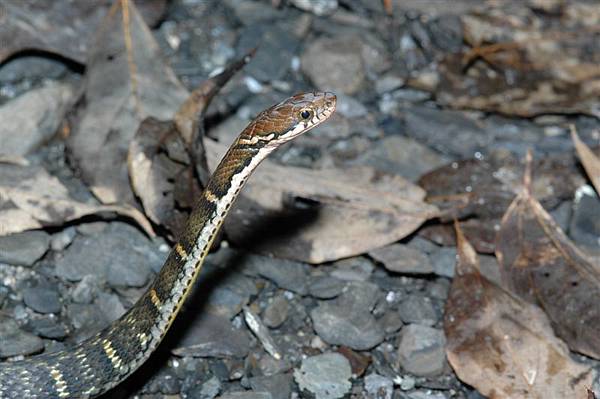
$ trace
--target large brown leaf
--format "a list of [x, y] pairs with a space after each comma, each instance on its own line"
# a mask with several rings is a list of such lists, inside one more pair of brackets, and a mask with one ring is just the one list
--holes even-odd
[[[0, 62], [21, 51], [30, 50], [38, 50], [52, 52], [81, 63], [85, 63], [88, 45], [93, 33], [108, 9], [112, 0], [80, 1], [64, 2], [60, 1], [20, 0], [18, 1], [4, 1], [0, 5]], [[165, 0], [137, 0], [136, 4], [140, 7], [147, 22], [152, 25], [160, 19], [165, 9]]]
[[594, 380], [595, 374], [591, 368], [573, 361], [564, 342], [554, 336], [549, 320], [541, 309], [518, 298], [489, 281], [479, 273], [479, 261], [473, 248], [456, 225], [459, 260], [446, 305], [444, 323], [444, 329], [447, 341], [446, 353], [449, 362], [461, 380], [476, 388], [480, 393], [491, 398], [540, 398], [587, 398], [587, 390]]
[[84, 203], [71, 198], [67, 188], [56, 177], [52, 176], [42, 167], [25, 165], [12, 165], [0, 163], [0, 236], [16, 233], [26, 230], [40, 228], [46, 226], [56, 226], [87, 215], [110, 212], [114, 212], [133, 219], [151, 236], [155, 235], [152, 228], [144, 216], [136, 209], [130, 206], [100, 205], [93, 201]]
[[149, 116], [163, 120], [170, 120], [187, 96], [187, 91], [183, 88], [170, 68], [165, 65], [154, 37], [131, 1], [121, 0], [113, 5], [96, 33], [92, 49], [89, 55], [82, 97], [75, 112], [72, 134], [67, 143], [74, 159], [77, 163], [83, 178], [97, 198], [104, 203], [134, 203], [132, 191], [130, 187], [126, 161], [130, 143], [142, 120]]
[[600, 358], [600, 278], [600, 264], [591, 260], [569, 240], [531, 193], [531, 175], [529, 166], [525, 176], [525, 184], [504, 215], [498, 236], [496, 254], [500, 264], [503, 283], [513, 292], [530, 302], [539, 305], [547, 314], [557, 335], [566, 341], [571, 349], [595, 358]]
[[579, 137], [574, 128], [573, 127], [571, 134], [573, 141], [579, 157], [598, 195], [600, 196], [600, 158], [595, 154], [592, 151]]
[[[225, 223], [226, 232], [231, 240], [255, 250], [280, 257], [314, 263], [322, 262], [360, 254], [396, 241], [413, 232], [425, 221], [437, 214], [437, 207], [423, 203], [424, 191], [399, 176], [380, 174], [371, 168], [313, 170], [279, 165], [267, 159], [252, 178]], [[205, 144], [210, 165], [213, 169], [226, 149], [224, 145], [206, 139]]]

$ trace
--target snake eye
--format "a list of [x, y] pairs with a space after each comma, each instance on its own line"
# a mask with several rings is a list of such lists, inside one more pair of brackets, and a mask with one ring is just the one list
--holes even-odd
[[311, 115], [311, 112], [308, 110], [304, 110], [300, 112], [300, 115], [302, 119], [309, 119]]

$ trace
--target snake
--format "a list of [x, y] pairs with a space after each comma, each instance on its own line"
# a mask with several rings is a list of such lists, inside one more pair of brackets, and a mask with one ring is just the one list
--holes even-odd
[[109, 326], [87, 339], [64, 350], [41, 354], [16, 361], [5, 361], [0, 364], [0, 398], [92, 398], [102, 394], [119, 384], [144, 363], [155, 350], [168, 331], [197, 278], [203, 263], [224, 220], [248, 178], [262, 160], [275, 149], [327, 120], [334, 113], [336, 106], [336, 96], [329, 92], [308, 92], [295, 95], [259, 113], [247, 126], [232, 143], [208, 181], [202, 194], [197, 198], [186, 224], [163, 265], [148, 288], [131, 308]]

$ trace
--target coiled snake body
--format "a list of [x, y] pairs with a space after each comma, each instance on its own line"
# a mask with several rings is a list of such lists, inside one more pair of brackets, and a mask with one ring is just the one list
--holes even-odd
[[94, 336], [66, 350], [32, 357], [21, 361], [0, 363], [0, 398], [89, 398], [98, 396], [118, 384], [137, 369], [153, 352], [170, 327], [198, 274], [204, 259], [225, 217], [248, 177], [260, 162], [277, 147], [325, 121], [335, 111], [336, 97], [329, 92], [298, 94], [262, 112], [248, 125], [231, 146], [214, 172], [188, 221], [187, 226], [152, 284], [131, 309], [108, 327]]

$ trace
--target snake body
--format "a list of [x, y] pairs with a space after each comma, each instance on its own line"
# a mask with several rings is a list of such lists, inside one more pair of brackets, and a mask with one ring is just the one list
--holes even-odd
[[185, 230], [173, 248], [157, 276], [143, 295], [124, 315], [102, 331], [88, 339], [66, 350], [36, 356], [19, 361], [0, 363], [0, 398], [89, 398], [98, 396], [120, 383], [138, 368], [150, 356], [167, 332], [197, 277], [202, 264], [220, 227], [230, 208], [250, 174], [267, 155], [280, 145], [311, 129], [326, 120], [335, 110], [336, 96], [326, 92], [315, 92], [296, 95], [260, 113], [243, 131], [233, 143], [212, 175], [189, 218]]

